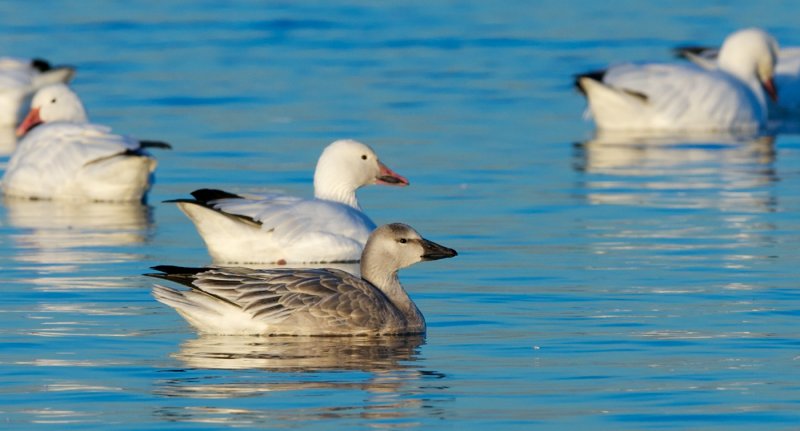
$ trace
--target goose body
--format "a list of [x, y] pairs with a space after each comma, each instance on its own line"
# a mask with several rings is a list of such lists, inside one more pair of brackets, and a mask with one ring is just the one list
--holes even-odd
[[404, 224], [395, 223], [378, 227], [370, 236], [361, 259], [361, 277], [336, 269], [299, 269], [287, 268], [263, 270], [244, 268], [184, 268], [168, 266], [153, 267], [162, 273], [148, 275], [176, 282], [188, 286], [191, 290], [179, 290], [157, 285], [152, 292], [157, 300], [173, 308], [193, 326], [203, 333], [250, 335], [364, 335], [421, 334], [426, 331], [425, 318], [400, 284], [397, 274], [398, 270], [420, 261], [441, 259], [456, 256], [455, 251], [422, 238], [414, 229]]
[[722, 49], [720, 67], [710, 70], [687, 64], [623, 64], [601, 71], [577, 76], [576, 84], [587, 98], [590, 112], [599, 129], [642, 131], [753, 131], [765, 128], [767, 119], [765, 90], [771, 97], [776, 97], [773, 75], [778, 43], [770, 36], [759, 29], [748, 29], [734, 33], [726, 39]]
[[375, 225], [359, 206], [355, 193], [358, 188], [370, 184], [407, 185], [408, 181], [381, 163], [373, 150], [366, 145], [352, 140], [341, 140], [328, 145], [320, 157], [314, 177], [315, 198], [311, 199], [280, 195], [263, 195], [235, 194], [219, 190], [201, 189], [192, 193], [193, 199], [173, 200], [195, 225], [215, 263], [228, 264], [332, 262], [359, 261], [364, 245]]
[[88, 201], [138, 201], [143, 199], [151, 184], [152, 174], [156, 166], [156, 160], [145, 150], [149, 147], [169, 148], [168, 144], [140, 140], [112, 133], [110, 128], [89, 123], [83, 106], [76, 94], [63, 84], [56, 84], [42, 88], [33, 99], [31, 112], [20, 127], [18, 133], [24, 136], [10, 159], [8, 167], [0, 183], [0, 187], [6, 195], [25, 198]]

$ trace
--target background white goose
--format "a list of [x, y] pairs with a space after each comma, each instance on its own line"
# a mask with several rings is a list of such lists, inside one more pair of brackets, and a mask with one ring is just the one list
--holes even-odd
[[50, 84], [68, 82], [73, 76], [75, 71], [73, 67], [67, 66], [53, 66], [47, 61], [40, 59], [25, 59], [9, 57], [0, 57], [0, 127], [12, 128], [17, 126], [20, 117], [27, 108], [26, 104], [27, 98], [38, 89]]
[[215, 262], [227, 264], [329, 262], [357, 261], [370, 233], [376, 226], [361, 210], [356, 197], [356, 190], [368, 184], [408, 185], [408, 180], [394, 172], [381, 162], [369, 146], [354, 140], [338, 140], [327, 146], [319, 158], [314, 175], [314, 200], [279, 195], [265, 196], [233, 194], [219, 190], [201, 189], [192, 193], [193, 199], [174, 200], [182, 211], [193, 221]]
[[[776, 88], [781, 95], [776, 101], [768, 100], [770, 114], [789, 114], [793, 115], [800, 114], [800, 47], [782, 47], [778, 52], [778, 56], [774, 79]], [[713, 70], [718, 67], [719, 48], [692, 46], [675, 47], [675, 54], [709, 70]]]
[[163, 273], [147, 275], [177, 282], [192, 288], [185, 292], [156, 284], [152, 293], [157, 300], [172, 307], [200, 332], [219, 334], [288, 335], [347, 335], [420, 334], [426, 331], [425, 319], [400, 283], [397, 274], [398, 270], [418, 262], [452, 257], [457, 255], [456, 251], [424, 239], [411, 226], [395, 223], [378, 227], [371, 235], [363, 252], [360, 277], [334, 269], [285, 269], [259, 270], [244, 268], [184, 268], [168, 266], [153, 267]]
[[773, 37], [759, 29], [744, 29], [736, 32], [726, 38], [720, 53], [719, 67], [711, 70], [688, 64], [625, 64], [578, 76], [575, 84], [587, 97], [590, 111], [599, 129], [617, 130], [719, 130], [735, 130], [751, 132], [765, 127], [767, 119], [765, 90], [773, 98], [777, 97], [773, 77], [778, 47]]
[[150, 147], [169, 148], [168, 144], [151, 141], [141, 141], [130, 137], [113, 134], [110, 128], [88, 123], [86, 112], [78, 96], [64, 84], [53, 84], [38, 91], [32, 100], [30, 112], [17, 131], [24, 136], [11, 158], [0, 185], [4, 193], [9, 196], [28, 198], [91, 201], [141, 201], [150, 186], [156, 162], [144, 149]]

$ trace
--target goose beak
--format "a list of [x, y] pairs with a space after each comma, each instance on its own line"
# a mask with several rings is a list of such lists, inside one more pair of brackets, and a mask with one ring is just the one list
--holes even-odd
[[424, 239], [420, 239], [420, 244], [423, 248], [423, 253], [421, 257], [424, 260], [435, 260], [454, 257], [457, 256], [457, 252], [453, 249], [448, 248], [428, 240]]
[[773, 101], [777, 101], [778, 99], [777, 89], [775, 85], [774, 81], [772, 77], [769, 78], [762, 83], [764, 89]]
[[16, 136], [21, 137], [33, 128], [38, 125], [42, 123], [39, 113], [39, 108], [32, 108], [28, 114], [23, 121], [16, 130]]
[[396, 173], [390, 169], [385, 165], [382, 162], [378, 161], [379, 169], [379, 174], [375, 182], [377, 184], [391, 185], [398, 186], [405, 186], [409, 185], [409, 181], [404, 177]]

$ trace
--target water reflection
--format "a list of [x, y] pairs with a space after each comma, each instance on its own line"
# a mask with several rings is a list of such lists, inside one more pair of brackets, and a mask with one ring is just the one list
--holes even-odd
[[374, 371], [403, 368], [402, 361], [413, 361], [418, 353], [419, 348], [424, 342], [424, 336], [372, 337], [270, 337], [202, 335], [195, 339], [187, 340], [173, 356], [183, 362], [187, 368], [221, 369], [256, 369], [276, 371], [351, 370]]
[[[778, 228], [769, 215], [777, 211], [779, 205], [774, 185], [779, 178], [775, 170], [774, 136], [705, 135], [641, 136], [599, 134], [596, 138], [576, 146], [575, 168], [580, 174], [581, 194], [592, 207], [592, 217], [581, 221], [582, 228], [586, 230], [597, 269], [629, 272], [639, 283], [648, 278], [653, 285], [645, 288], [655, 293], [696, 292], [712, 289], [726, 289], [731, 279], [720, 277], [714, 287], [699, 280], [697, 287], [686, 282], [665, 287], [651, 270], [665, 268], [695, 272], [715, 269], [730, 274], [736, 282], [764, 284], [748, 271], [769, 263]], [[646, 275], [633, 275], [645, 270]], [[687, 275], [687, 280], [697, 279]]]
[[4, 197], [8, 224], [16, 228], [10, 235], [15, 253], [13, 259], [19, 262], [55, 265], [93, 263], [107, 263], [139, 259], [138, 255], [118, 250], [111, 251], [103, 248], [110, 248], [129, 245], [141, 244], [147, 241], [152, 223], [152, 215], [149, 207], [138, 203], [79, 203], [21, 199]]
[[[252, 408], [253, 404], [237, 403], [235, 408], [228, 404], [208, 404], [204, 408], [162, 407], [154, 413], [166, 421], [237, 424], [275, 424], [282, 421], [293, 422], [299, 415], [308, 420], [327, 420], [343, 418], [368, 419], [379, 427], [394, 426], [422, 415], [438, 415], [443, 413], [433, 400], [414, 396], [431, 380], [438, 380], [444, 377], [441, 373], [420, 370], [416, 362], [425, 337], [282, 337], [204, 336], [184, 342], [179, 351], [171, 355], [183, 363], [184, 369], [168, 371], [174, 375], [157, 383], [156, 393], [165, 397], [215, 399], [262, 397], [269, 399], [264, 408]], [[325, 406], [292, 402], [312, 395], [329, 394], [332, 401]], [[433, 390], [441, 385], [430, 385], [426, 392]], [[290, 398], [279, 394], [295, 392]]]
[[776, 202], [767, 186], [779, 179], [774, 169], [775, 153], [773, 136], [707, 135], [679, 135], [657, 136], [599, 133], [594, 139], [576, 145], [575, 170], [593, 175], [585, 177], [586, 197], [590, 203], [671, 208], [710, 208], [742, 210], [760, 212], [775, 210]]

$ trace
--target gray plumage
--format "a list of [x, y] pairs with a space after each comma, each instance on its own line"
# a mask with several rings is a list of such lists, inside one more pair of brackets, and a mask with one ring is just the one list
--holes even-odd
[[423, 334], [426, 328], [424, 318], [397, 280], [397, 270], [417, 262], [456, 256], [455, 251], [424, 239], [410, 227], [400, 224], [381, 226], [373, 232], [364, 250], [361, 266], [362, 278], [337, 269], [279, 269], [261, 270], [245, 268], [214, 268], [198, 269], [163, 266], [153, 267], [163, 273], [147, 275], [178, 282], [191, 288], [186, 292], [157, 285], [152, 292], [157, 300], [174, 308], [194, 326], [203, 332], [272, 335], [348, 335], [371, 334]]

